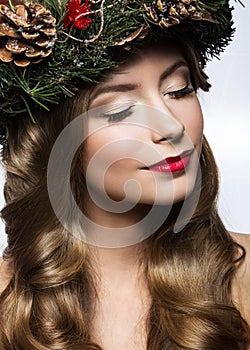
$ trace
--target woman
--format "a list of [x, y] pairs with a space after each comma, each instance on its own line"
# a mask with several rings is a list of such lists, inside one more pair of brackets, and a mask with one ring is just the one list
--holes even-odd
[[[230, 36], [229, 26], [222, 25], [224, 32], [219, 31], [218, 17], [225, 10], [229, 14], [226, 2], [211, 13], [195, 1], [188, 4], [179, 2], [191, 13], [177, 24], [173, 9], [183, 16], [183, 6], [167, 9], [172, 12], [159, 17], [164, 2], [146, 2], [143, 7], [137, 2], [125, 2], [116, 6], [103, 2], [78, 4], [76, 17], [72, 15], [72, 2], [68, 3], [64, 27], [77, 25], [74, 32], [57, 33], [68, 37], [72, 42], [55, 39], [55, 51], [52, 57], [35, 68], [19, 68], [30, 60], [30, 55], [11, 53], [11, 62], [2, 63], [6, 70], [21, 74], [26, 84], [41, 77], [42, 85], [49, 70], [62, 75], [59, 84], [80, 90], [76, 96], [66, 99], [50, 112], [39, 110], [18, 87], [21, 98], [11, 97], [16, 109], [8, 105], [14, 84], [2, 92], [6, 105], [1, 104], [8, 133], [3, 140], [2, 160], [7, 172], [5, 187], [6, 206], [1, 213], [6, 225], [8, 244], [2, 263], [1, 326], [0, 349], [247, 349], [250, 344], [250, 302], [247, 289], [250, 280], [249, 263], [249, 236], [227, 232], [217, 213], [218, 176], [214, 158], [203, 133], [203, 119], [196, 93], [198, 87], [208, 91], [210, 85], [201, 67], [206, 62], [206, 50], [219, 50], [216, 45]], [[88, 43], [96, 36], [90, 34], [83, 57], [73, 48], [83, 38], [78, 30], [91, 29], [89, 14], [100, 15], [100, 26], [95, 44]], [[83, 60], [88, 53], [90, 67], [94, 56], [89, 53], [97, 48], [103, 50], [97, 58], [95, 84], [92, 72], [85, 67], [84, 73], [90, 74], [84, 85], [78, 80]], [[112, 49], [107, 49], [100, 38], [112, 38], [105, 24], [111, 19], [110, 28], [125, 36], [114, 40]], [[64, 64], [78, 60], [74, 71], [57, 69], [60, 45]], [[141, 22], [138, 30], [128, 31], [128, 17], [134, 24], [145, 19], [148, 14], [150, 19], [146, 26]], [[9, 21], [17, 19], [2, 6], [1, 15]], [[65, 46], [69, 45], [73, 58], [65, 58]], [[36, 94], [36, 104], [41, 91], [34, 83], [32, 92]], [[22, 110], [26, 108], [36, 119], [36, 123]], [[63, 175], [64, 166], [68, 162], [72, 168]], [[69, 179], [73, 194], [72, 200], [67, 187]], [[2, 51], [7, 56], [9, 48], [8, 41]], [[25, 7], [16, 7], [18, 17]], [[54, 94], [59, 98], [61, 92], [54, 87]], [[82, 217], [74, 205], [74, 199], [81, 211]], [[117, 16], [121, 22], [117, 23], [111, 14]], [[79, 139], [84, 141], [78, 149]], [[104, 60], [108, 52], [110, 60]], [[97, 30], [93, 19], [93, 30]]]

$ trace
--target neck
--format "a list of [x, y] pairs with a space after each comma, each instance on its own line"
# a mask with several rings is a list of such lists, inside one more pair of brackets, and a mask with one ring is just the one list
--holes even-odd
[[[144, 252], [147, 245], [149, 235], [145, 236], [145, 224], [140, 225], [140, 221], [151, 212], [152, 206], [143, 204], [136, 204], [133, 209], [122, 213], [115, 213], [96, 205], [89, 197], [87, 202], [85, 197], [85, 203], [84, 214], [90, 221], [85, 228], [89, 244], [89, 248], [94, 268], [98, 270], [96, 276], [101, 276], [101, 279], [110, 281], [110, 285], [115, 285], [114, 280], [116, 280], [118, 285], [124, 281], [132, 281], [138, 279], [138, 275], [143, 275], [144, 262]], [[164, 214], [165, 219], [169, 208], [166, 206], [154, 206], [155, 213], [160, 215]], [[157, 223], [159, 216], [149, 220]], [[125, 235], [126, 239], [122, 240]], [[155, 230], [150, 233], [157, 232]]]
[[[105, 207], [95, 203], [90, 197], [84, 199], [85, 204], [83, 210], [86, 220], [84, 223], [84, 232], [86, 233], [88, 243], [98, 247], [109, 248], [119, 248], [133, 246], [145, 239], [145, 226], [144, 219], [150, 211], [152, 207], [151, 205], [139, 204], [134, 205], [130, 203], [122, 203], [123, 208], [118, 212], [116, 212], [117, 206], [118, 208], [121, 202], [114, 203], [115, 209]], [[131, 247], [129, 251], [134, 250]], [[130, 206], [134, 207], [127, 209]], [[124, 208], [125, 204], [127, 208]]]
[[100, 247], [107, 248], [119, 248], [133, 246], [143, 241], [157, 231], [159, 228], [166, 220], [171, 211], [171, 206], [163, 205], [151, 205], [138, 203], [132, 208], [125, 210], [124, 207], [132, 207], [131, 203], [122, 203], [123, 209], [118, 212], [114, 212], [120, 204], [120, 202], [114, 203], [115, 209], [100, 206], [93, 202], [90, 197], [85, 199], [85, 204], [83, 210], [86, 220], [85, 219], [83, 231], [89, 244]]
[[137, 274], [142, 266], [143, 250], [143, 242], [135, 245], [127, 247], [117, 248], [104, 248], [100, 247], [90, 246], [90, 251], [92, 260], [94, 264], [98, 269], [101, 274], [111, 278], [118, 277], [124, 278], [124, 275], [128, 277]]
[[[88, 226], [88, 237], [97, 237], [97, 244], [89, 244], [89, 249], [94, 267], [97, 271], [97, 276], [101, 276], [101, 280], [105, 283], [105, 281], [115, 288], [115, 286], [126, 281], [135, 282], [141, 273], [142, 269], [143, 251], [145, 244], [143, 241], [139, 241], [134, 238], [142, 234], [143, 228], [139, 225], [136, 226], [136, 231], [132, 232], [130, 244], [118, 244], [122, 242], [117, 237], [119, 229], [123, 230], [126, 236], [129, 227], [131, 227], [144, 218], [150, 210], [150, 206], [144, 205], [137, 205], [132, 209], [124, 213], [115, 213], [104, 209], [94, 204], [93, 201], [88, 200], [86, 207], [85, 214], [94, 224]], [[97, 236], [97, 229], [99, 234], [101, 235]], [[124, 237], [122, 232], [120, 237]]]

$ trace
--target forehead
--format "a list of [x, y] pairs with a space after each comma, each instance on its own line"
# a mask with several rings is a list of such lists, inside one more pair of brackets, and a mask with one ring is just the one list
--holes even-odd
[[174, 44], [164, 45], [150, 45], [150, 47], [145, 47], [126, 53], [126, 57], [123, 60], [117, 67], [106, 73], [104, 77], [101, 80], [102, 83], [107, 83], [111, 81], [116, 81], [125, 79], [130, 78], [137, 79], [144, 78], [140, 75], [141, 71], [144, 75], [147, 71], [158, 73], [156, 72], [162, 70], [178, 61], [187, 62], [181, 52]]

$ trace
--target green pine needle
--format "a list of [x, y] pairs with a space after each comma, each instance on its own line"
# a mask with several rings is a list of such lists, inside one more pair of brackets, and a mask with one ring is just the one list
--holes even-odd
[[[178, 32], [179, 25], [172, 26], [169, 30], [161, 29], [147, 14], [142, 2], [138, 0], [105, 0], [104, 5], [104, 24], [100, 34], [101, 23], [100, 2], [90, 3], [92, 13], [87, 16], [92, 19], [90, 26], [82, 30], [74, 28], [70, 31], [63, 26], [68, 0], [40, 0], [40, 4], [49, 10], [56, 19], [57, 39], [51, 55], [36, 65], [31, 64], [25, 68], [18, 67], [13, 63], [0, 62], [0, 108], [1, 112], [0, 125], [7, 125], [9, 117], [27, 113], [35, 123], [34, 110], [38, 107], [47, 111], [54, 105], [59, 103], [61, 99], [74, 96], [76, 90], [87, 84], [97, 83], [98, 77], [104, 75], [107, 70], [117, 65], [116, 55], [121, 53], [121, 47], [114, 47], [114, 44], [127, 38], [143, 25], [148, 24], [148, 34], [143, 41], [137, 37], [132, 43], [136, 46], [142, 43], [149, 44], [152, 38], [162, 35], [170, 36]], [[227, 0], [203, 0], [198, 3], [199, 9], [209, 11], [220, 23], [215, 25], [204, 21], [185, 20], [181, 30], [187, 26], [191, 42], [203, 67], [208, 59], [219, 55], [231, 39], [233, 33], [231, 11]], [[16, 9], [9, 0], [11, 10]], [[88, 42], [94, 37], [96, 37], [94, 43]], [[244, 6], [240, 0], [234, 0], [240, 3]], [[181, 33], [186, 35], [185, 30]], [[31, 0], [34, 4], [36, 0]], [[156, 2], [152, 0], [152, 4]], [[67, 34], [74, 38], [70, 38]]]

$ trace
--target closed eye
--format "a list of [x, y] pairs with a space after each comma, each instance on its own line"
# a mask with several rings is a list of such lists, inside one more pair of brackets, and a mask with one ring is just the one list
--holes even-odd
[[132, 105], [127, 108], [121, 111], [114, 113], [110, 114], [106, 113], [101, 116], [104, 117], [108, 118], [108, 122], [118, 122], [129, 116], [133, 113], [132, 108], [135, 106], [133, 105]]
[[166, 93], [164, 93], [164, 96], [168, 95], [169, 96], [172, 98], [173, 98], [177, 99], [185, 96], [186, 95], [190, 94], [195, 91], [194, 90], [193, 87], [189, 87], [188, 85], [183, 88], [175, 91], [171, 91]]

